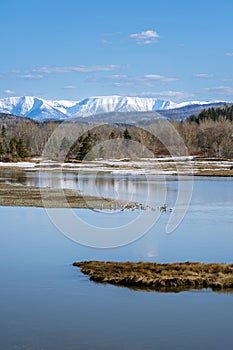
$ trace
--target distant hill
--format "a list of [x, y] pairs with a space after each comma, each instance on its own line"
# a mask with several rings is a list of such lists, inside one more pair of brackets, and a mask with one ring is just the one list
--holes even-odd
[[20, 117], [15, 115], [3, 113], [0, 113], [0, 128], [4, 125], [5, 127], [12, 128], [16, 126], [18, 124], [22, 122], [30, 123], [34, 123], [34, 121], [29, 119], [30, 118], [24, 117]]
[[184, 120], [192, 115], [198, 115], [200, 112], [209, 108], [218, 108], [224, 106], [225, 104], [223, 101], [218, 103], [212, 103], [205, 105], [191, 105], [179, 108], [174, 109], [154, 111], [142, 112], [130, 112], [126, 113], [120, 112], [105, 113], [96, 115], [89, 116], [84, 118], [78, 117], [74, 120], [81, 121], [86, 120], [84, 121], [91, 123], [95, 123], [118, 124], [129, 124], [146, 125], [150, 124], [154, 120], [160, 118], [161, 116], [167, 119], [171, 120], [175, 119], [179, 121]]

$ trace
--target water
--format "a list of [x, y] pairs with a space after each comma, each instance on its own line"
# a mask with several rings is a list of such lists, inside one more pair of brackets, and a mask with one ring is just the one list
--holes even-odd
[[[233, 293], [214, 293], [209, 290], [178, 293], [154, 293], [134, 291], [107, 285], [95, 284], [71, 265], [73, 261], [99, 259], [97, 260], [134, 261], [144, 260], [163, 262], [183, 261], [232, 262], [233, 230], [233, 211], [232, 178], [203, 178], [195, 178], [193, 197], [188, 213], [178, 228], [170, 235], [165, 235], [165, 227], [170, 216], [169, 212], [162, 214], [154, 227], [140, 239], [126, 246], [112, 249], [96, 249], [83, 246], [68, 239], [56, 229], [43, 209], [37, 208], [0, 208], [1, 233], [0, 238], [0, 274], [1, 278], [0, 301], [0, 350], [15, 350], [134, 349], [212, 349], [231, 348], [233, 340], [232, 332], [233, 312]], [[116, 184], [128, 184], [129, 192], [125, 191], [126, 200], [131, 196], [142, 201], [147, 197], [148, 185], [144, 177], [104, 176], [98, 180], [98, 187], [94, 178], [83, 176], [83, 180], [78, 179], [79, 185], [86, 192], [92, 188], [103, 195], [116, 193]], [[90, 210], [75, 210], [75, 214], [89, 222], [93, 222], [101, 227], [118, 224], [119, 216], [126, 222], [138, 213], [127, 211], [117, 213], [94, 213]], [[171, 176], [167, 181], [167, 205], [173, 206], [177, 192], [177, 180]], [[155, 199], [159, 203], [160, 186], [164, 183], [162, 178], [150, 177]], [[25, 184], [38, 184], [37, 173], [24, 174], [14, 182], [24, 181]], [[69, 181], [69, 187], [77, 188], [76, 174], [67, 174]], [[2, 181], [12, 181], [5, 173], [1, 175]], [[53, 180], [60, 186], [62, 181]], [[47, 182], [51, 180], [48, 175]]]

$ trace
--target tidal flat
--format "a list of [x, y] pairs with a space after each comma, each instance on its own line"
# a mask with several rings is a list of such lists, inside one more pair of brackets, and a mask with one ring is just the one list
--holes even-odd
[[[111, 199], [102, 197], [87, 195], [82, 194], [79, 190], [66, 189], [42, 188], [31, 186], [11, 184], [1, 183], [0, 186], [0, 206], [23, 207], [35, 207], [58, 208], [86, 208], [93, 209], [91, 208], [106, 209], [118, 209], [123, 207], [127, 203], [124, 201]], [[129, 204], [130, 205], [136, 205], [133, 203]]]
[[233, 264], [213, 263], [204, 263], [190, 262], [180, 263], [160, 264], [149, 262], [140, 262], [136, 263], [130, 262], [112, 262], [90, 261], [85, 261], [83, 262], [74, 262], [73, 266], [80, 268], [82, 273], [87, 274], [91, 280], [96, 282], [105, 283], [132, 288], [147, 289], [152, 291], [167, 292], [176, 291], [176, 292], [189, 290], [192, 289], [202, 289], [211, 288], [213, 291], [218, 290], [226, 290], [233, 289]]

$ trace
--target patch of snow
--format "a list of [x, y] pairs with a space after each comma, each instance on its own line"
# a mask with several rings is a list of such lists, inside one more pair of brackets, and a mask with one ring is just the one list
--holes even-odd
[[0, 162], [0, 167], [10, 167], [14, 168], [12, 167], [23, 168], [35, 168], [37, 164], [33, 162], [11, 162], [7, 163], [3, 162]]

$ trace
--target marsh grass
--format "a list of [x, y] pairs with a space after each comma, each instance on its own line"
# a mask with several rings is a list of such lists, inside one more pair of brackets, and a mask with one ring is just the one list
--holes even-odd
[[[84, 195], [78, 190], [47, 188], [41, 188], [30, 186], [9, 184], [0, 184], [0, 206], [40, 207], [55, 208], [86, 208], [93, 209], [91, 208], [100, 209], [120, 209], [126, 203], [125, 201], [117, 200], [101, 197]], [[133, 202], [132, 206], [136, 204]]]
[[164, 292], [174, 291], [175, 292], [187, 290], [210, 288], [217, 291], [224, 290], [233, 290], [233, 264], [204, 263], [188, 262], [183, 263], [163, 264], [140, 262], [136, 263], [128, 262], [111, 262], [88, 261], [84, 262], [76, 262], [72, 265], [80, 268], [82, 273], [87, 274], [91, 280], [96, 282], [105, 283], [137, 289], [150, 290]]

